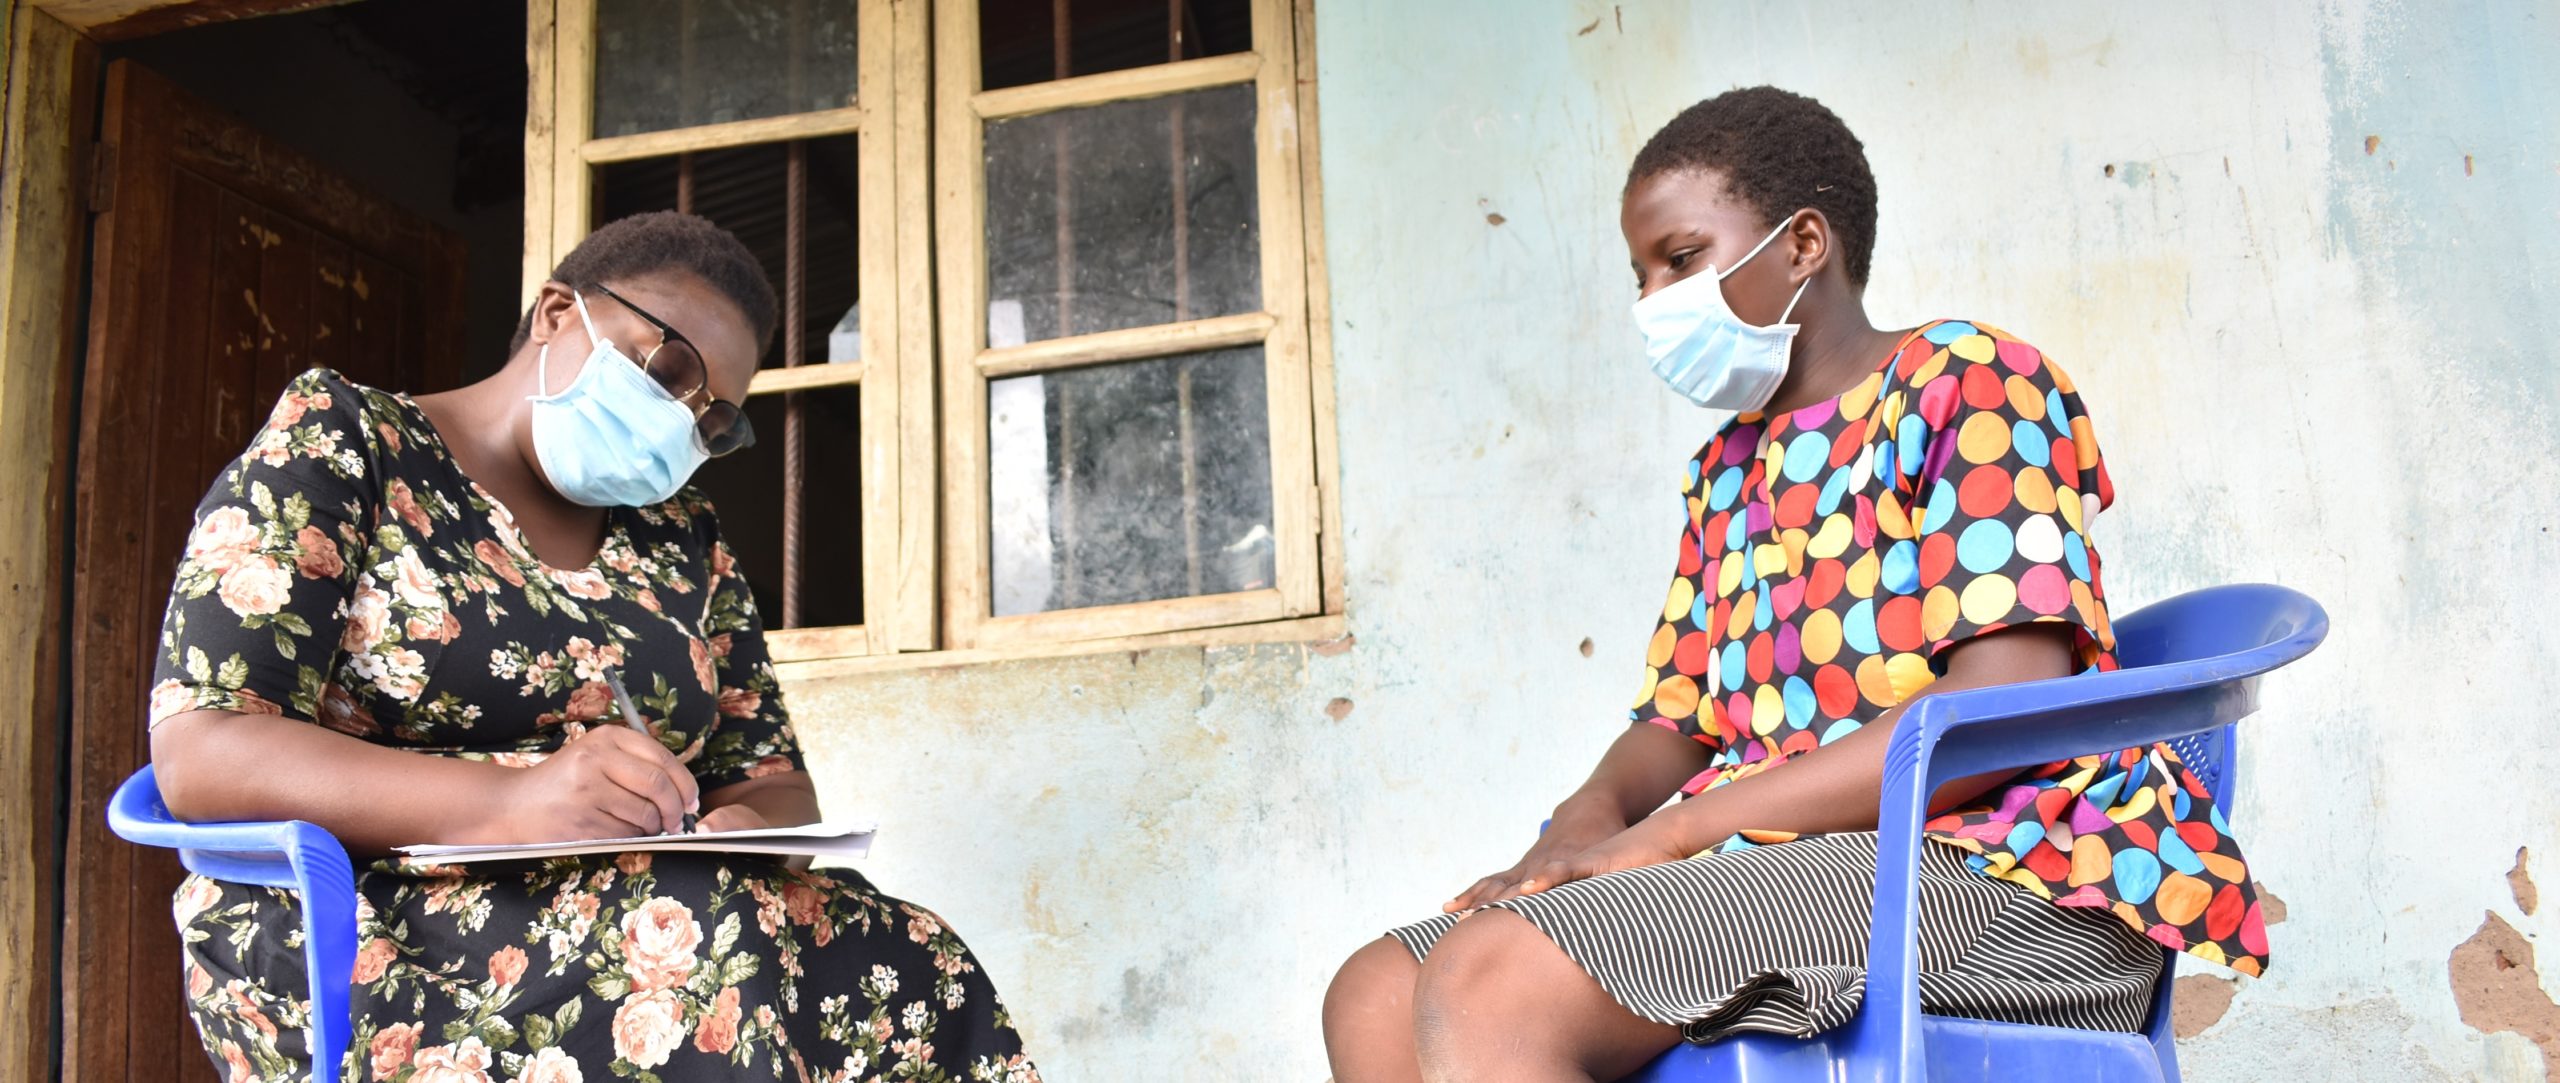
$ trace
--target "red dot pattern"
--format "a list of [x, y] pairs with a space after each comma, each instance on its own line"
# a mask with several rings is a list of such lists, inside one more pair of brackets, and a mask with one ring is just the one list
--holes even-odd
[[[1836, 398], [1791, 413], [1734, 417], [1691, 462], [1681, 547], [1633, 717], [1687, 734], [1714, 749], [1713, 765], [1685, 787], [1694, 794], [1766, 771], [1867, 725], [1930, 685], [1939, 653], [1976, 636], [2039, 621], [2070, 628], [2084, 669], [2115, 667], [2093, 519], [2115, 499], [2090, 421], [2068, 376], [2032, 346], [1986, 325], [1944, 320], [1913, 330], [1867, 379]], [[2154, 940], [2249, 974], [2264, 969], [2265, 931], [2243, 862], [2200, 785], [2164, 746], [2081, 757], [2020, 774], [1969, 806], [1931, 819], [1930, 837], [1969, 851], [1974, 867], [2067, 905], [2105, 908]]]

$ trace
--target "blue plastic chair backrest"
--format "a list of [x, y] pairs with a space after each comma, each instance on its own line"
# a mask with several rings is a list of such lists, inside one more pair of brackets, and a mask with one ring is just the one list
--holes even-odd
[[2236, 726], [2226, 726], [2215, 730], [2179, 738], [2167, 742], [2178, 757], [2214, 796], [2216, 804], [2228, 819], [2232, 810], [2233, 794], [2225, 788], [2225, 776], [2230, 770], [2237, 744]]
[[[2307, 617], [2291, 592], [2271, 586], [2243, 584], [2190, 592], [2129, 613], [2115, 627], [2118, 660], [2124, 668], [2142, 668], [2244, 652], [2289, 636]], [[2237, 726], [2232, 724], [2170, 740], [2169, 746], [2215, 797], [2215, 803], [2228, 821], [2233, 813], [2232, 779], [2237, 756]]]

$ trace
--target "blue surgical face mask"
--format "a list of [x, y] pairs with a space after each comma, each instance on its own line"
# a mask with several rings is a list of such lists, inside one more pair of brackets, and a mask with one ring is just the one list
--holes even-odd
[[548, 393], [548, 342], [541, 349], [537, 378], [545, 392], [528, 398], [533, 403], [532, 434], [537, 460], [553, 488], [575, 504], [598, 507], [655, 505], [672, 497], [709, 456], [697, 436], [694, 413], [608, 340], [597, 335], [582, 295], [575, 303], [594, 347], [579, 374], [562, 392]]
[[1733, 315], [1721, 291], [1721, 282], [1762, 251], [1787, 228], [1784, 222], [1729, 268], [1718, 271], [1713, 265], [1636, 301], [1632, 315], [1644, 337], [1652, 370], [1675, 390], [1698, 406], [1748, 412], [1765, 406], [1785, 376], [1798, 326], [1784, 322], [1811, 279], [1798, 289], [1775, 325], [1755, 328]]

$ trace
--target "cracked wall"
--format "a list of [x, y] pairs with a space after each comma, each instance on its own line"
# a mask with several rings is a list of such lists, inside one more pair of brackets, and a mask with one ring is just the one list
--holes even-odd
[[1619, 728], [1674, 543], [1675, 482], [1712, 420], [1663, 392], [1641, 364], [1614, 204], [1625, 165], [1647, 134], [1686, 102], [1732, 85], [1775, 81], [1832, 104], [1864, 138], [1884, 195], [1870, 306], [1880, 321], [1980, 317], [2037, 343], [2070, 367], [2093, 409], [2123, 495], [2099, 531], [2120, 606], [2219, 581], [2278, 580], [2320, 597], [2336, 620], [2328, 646], [2264, 687], [2265, 712], [2244, 731], [2237, 827], [2262, 883], [2287, 903], [2265, 980], [2182, 968], [2181, 1052], [2187, 1079], [2546, 1079], [2552, 1017], [2533, 942], [2552, 931], [2518, 847], [2553, 852], [2559, 687], [2534, 611], [2560, 555], [2560, 428], [2552, 423], [2555, 258], [2560, 258], [2560, 43], [2549, 7], [2508, 0], [2461, 7], [2353, 0], [2314, 5], [2177, 3], [2050, 13], [1986, 4], [1550, 3], [1319, 3], [1324, 174], [1352, 642], [1110, 655], [805, 681], [790, 687], [829, 807], [885, 822], [870, 875], [950, 916], [981, 952], [1055, 1078], [1320, 1080], [1317, 1000], [1340, 956], [1511, 858]]

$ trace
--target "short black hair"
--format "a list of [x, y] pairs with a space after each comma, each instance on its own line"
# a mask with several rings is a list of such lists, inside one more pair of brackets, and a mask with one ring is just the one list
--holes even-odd
[[1626, 190], [1657, 175], [1686, 170], [1713, 170], [1722, 175], [1732, 196], [1758, 212], [1769, 227], [1801, 208], [1821, 211], [1841, 245], [1850, 282], [1863, 287], [1868, 278], [1876, 233], [1877, 189], [1861, 143], [1837, 115], [1814, 99], [1769, 86], [1734, 89], [1689, 106], [1653, 135], [1636, 157], [1630, 169]]
[[[608, 280], [621, 280], [678, 270], [696, 276], [739, 306], [755, 333], [760, 350], [768, 346], [779, 320], [775, 293], [763, 267], [752, 251], [732, 234], [701, 216], [658, 210], [629, 216], [595, 229], [558, 264], [549, 277], [583, 293]], [[529, 342], [534, 309], [527, 307], [509, 347], [511, 355]]]

